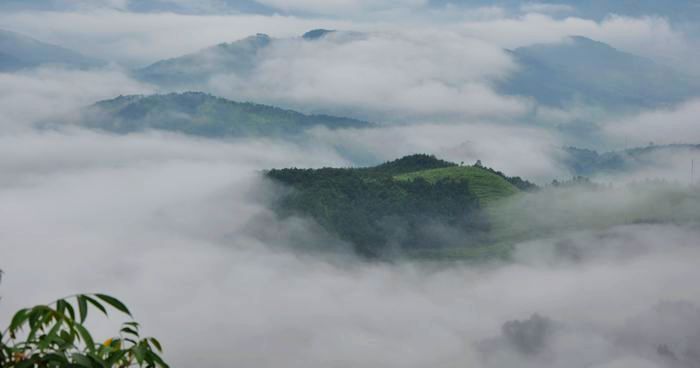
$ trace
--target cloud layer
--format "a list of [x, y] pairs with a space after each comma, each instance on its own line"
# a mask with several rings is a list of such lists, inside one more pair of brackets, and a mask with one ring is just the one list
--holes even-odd
[[[614, 188], [548, 190], [515, 198], [499, 209], [512, 215], [511, 231], [542, 230], [515, 245], [512, 259], [475, 264], [379, 263], [365, 262], [344, 251], [346, 245], [305, 217], [278, 218], [268, 206], [281, 189], [261, 179], [262, 170], [279, 167], [315, 167], [372, 164], [421, 151], [466, 164], [479, 160], [496, 169], [543, 183], [567, 176], [558, 159], [565, 140], [556, 125], [589, 113], [588, 106], [548, 112], [549, 121], [523, 122], [534, 106], [531, 101], [497, 95], [491, 85], [518, 68], [502, 49], [554, 41], [579, 33], [658, 60], [685, 60], [696, 51], [666, 19], [613, 17], [600, 21], [552, 16], [568, 9], [529, 3], [522, 9], [527, 15], [510, 16], [498, 8], [471, 10], [456, 7], [448, 16], [440, 9], [396, 22], [361, 16], [367, 11], [377, 14], [425, 5], [421, 0], [266, 2], [289, 11], [326, 14], [351, 13], [355, 21], [300, 16], [143, 14], [92, 8], [66, 12], [15, 12], [0, 14], [0, 25], [110, 60], [116, 65], [100, 70], [41, 69], [0, 75], [0, 265], [5, 273], [0, 289], [0, 320], [6, 321], [12, 310], [77, 292], [108, 292], [127, 302], [147, 333], [160, 337], [172, 366], [338, 367], [620, 367], [694, 367], [699, 365], [700, 297], [698, 290], [698, 191], [683, 184], [627, 186], [618, 183], [661, 177], [679, 179], [687, 175], [687, 156], [657, 158], [660, 165], [617, 179]], [[361, 130], [314, 129], [298, 140], [209, 140], [155, 132], [121, 136], [78, 129], [40, 130], [33, 124], [68, 115], [98, 100], [122, 94], [155, 92], [156, 87], [135, 81], [118, 65], [137, 66], [261, 32], [288, 38], [318, 27], [349, 30], [315, 42], [287, 39], [266, 50], [254, 75], [221, 74], [205, 85], [211, 92], [238, 99], [274, 102], [314, 111], [333, 109], [397, 124]], [[591, 113], [611, 143], [700, 141], [695, 120], [700, 104], [692, 101], [660, 111], [639, 112], [620, 118]], [[116, 321], [95, 324], [99, 339]], [[126, 1], [109, 1], [110, 6], [125, 9]]]

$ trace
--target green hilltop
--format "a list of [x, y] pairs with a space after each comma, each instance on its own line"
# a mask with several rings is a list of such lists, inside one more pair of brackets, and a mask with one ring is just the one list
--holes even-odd
[[429, 155], [417, 154], [372, 167], [363, 168], [277, 169], [266, 172], [266, 177], [291, 189], [275, 203], [276, 212], [283, 217], [299, 215], [313, 219], [330, 233], [351, 244], [358, 253], [370, 257], [389, 257], [435, 253], [460, 253], [464, 258], [486, 256], [501, 252], [502, 248], [491, 248], [491, 223], [486, 208], [499, 201], [536, 186], [519, 178], [508, 177], [497, 171], [479, 166], [461, 166]]
[[447, 180], [459, 182], [462, 181], [468, 184], [470, 189], [476, 196], [483, 205], [517, 193], [519, 189], [509, 182], [503, 177], [481, 167], [477, 166], [456, 166], [454, 167], [448, 167], [424, 170], [398, 175], [394, 177], [396, 180], [405, 181], [415, 180], [419, 178], [423, 179], [432, 184], [442, 180]]

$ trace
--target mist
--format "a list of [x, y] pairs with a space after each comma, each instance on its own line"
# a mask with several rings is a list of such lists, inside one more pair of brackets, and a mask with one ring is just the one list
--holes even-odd
[[[0, 301], [0, 321], [7, 321], [15, 310], [76, 293], [97, 292], [112, 294], [129, 305], [145, 334], [159, 337], [171, 366], [342, 367], [593, 367], [597, 368], [696, 367], [700, 364], [700, 298], [695, 281], [700, 277], [700, 193], [688, 170], [698, 151], [655, 153], [630, 170], [592, 176], [592, 183], [566, 183], [574, 175], [564, 164], [562, 146], [589, 141], [561, 130], [585, 116], [599, 127], [597, 145], [612, 150], [666, 143], [700, 143], [694, 121], [699, 102], [692, 99], [675, 106], [614, 115], [593, 106], [540, 107], [531, 98], [500, 95], [492, 84], [518, 70], [505, 48], [560, 41], [571, 33], [596, 37], [628, 51], [692, 70], [681, 61], [696, 52], [685, 34], [666, 18], [613, 15], [601, 20], [554, 16], [572, 9], [529, 2], [516, 17], [497, 9], [433, 9], [434, 20], [408, 11], [425, 6], [424, 1], [353, 2], [269, 1], [259, 3], [286, 11], [285, 15], [134, 13], [119, 0], [108, 9], [87, 7], [56, 12], [25, 10], [0, 15], [0, 24], [111, 61], [107, 67], [83, 70], [52, 66], [0, 74]], [[540, 190], [520, 193], [489, 208], [487, 215], [507, 214], [496, 225], [502, 239], [515, 239], [508, 257], [480, 261], [411, 259], [369, 260], [355, 253], [351, 245], [307, 215], [280, 216], [273, 204], [290, 190], [264, 176], [272, 168], [365, 167], [416, 153], [427, 153], [462, 165], [477, 163], [538, 183]], [[241, 79], [233, 73], [204, 81], [205, 90], [218, 96], [297, 107], [302, 111], [346, 111], [375, 120], [371, 128], [343, 129], [313, 128], [292, 139], [261, 137], [204, 138], [163, 131], [117, 134], [69, 125], [46, 128], [45, 123], [69, 120], [90, 104], [121, 95], [167, 92], [158, 86], [134, 79], [131, 68], [264, 31], [284, 40], [267, 51], [255, 74]], [[306, 44], [297, 36], [319, 26], [343, 30], [336, 38]], [[100, 342], [122, 321], [114, 317], [89, 322]], [[404, 21], [375, 20], [390, 10], [413, 14]], [[457, 244], [463, 234], [445, 232]]]
[[[425, 365], [495, 367], [551, 365], [556, 366], [691, 366], [696, 363], [694, 337], [700, 330], [694, 286], [698, 228], [688, 221], [697, 220], [696, 204], [681, 204], [689, 213], [680, 224], [596, 226], [570, 228], [555, 224], [556, 235], [519, 244], [512, 261], [483, 264], [367, 263], [346, 252], [320, 255], [307, 248], [340, 242], [305, 218], [278, 219], [266, 205], [277, 189], [259, 176], [260, 169], [290, 166], [343, 166], [349, 163], [331, 152], [276, 142], [215, 142], [158, 134], [120, 137], [82, 131], [25, 134], [2, 139], [3, 180], [0, 188], [3, 248], [3, 316], [19, 307], [80, 291], [97, 290], [118, 295], [129, 303], [148, 333], [162, 337], [168, 359], [178, 366], [198, 365], [321, 366], [421, 366]], [[566, 201], [540, 200], [550, 207], [525, 206], [523, 219], [558, 211], [613, 212], [655, 201], [652, 196], [621, 190], [602, 197], [571, 190]], [[503, 332], [506, 321], [527, 321], [536, 313], [552, 321], [538, 347], [522, 349], [516, 337]], [[677, 359], [657, 353], [665, 345]], [[582, 205], [596, 197], [608, 211], [595, 204]], [[70, 261], [70, 268], [56, 259]]]

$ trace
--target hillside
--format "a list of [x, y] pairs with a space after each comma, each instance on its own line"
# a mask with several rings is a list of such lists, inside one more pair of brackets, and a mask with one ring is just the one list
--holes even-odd
[[618, 109], [628, 107], [656, 107], [678, 102], [692, 96], [700, 94], [700, 80], [684, 74], [645, 58], [620, 51], [606, 44], [576, 35], [556, 44], [538, 44], [509, 51], [521, 68], [509, 78], [497, 85], [501, 93], [533, 97], [541, 104], [560, 107], [573, 102]]
[[[509, 77], [494, 82], [495, 89], [501, 94], [529, 97], [544, 105], [562, 107], [572, 103], [589, 105], [622, 112], [642, 108], [652, 108], [675, 103], [700, 94], [700, 79], [645, 58], [618, 50], [604, 43], [580, 36], [572, 36], [558, 43], [536, 44], [507, 51], [519, 66]], [[167, 88], [190, 89], [207, 89], [211, 79], [221, 75], [234, 75], [238, 78], [244, 79], [256, 76], [260, 65], [265, 65], [269, 53], [265, 51], [275, 45], [286, 45], [291, 39], [276, 39], [261, 33], [230, 43], [223, 43], [183, 56], [157, 62], [133, 73], [138, 79]], [[339, 32], [317, 29], [306, 33], [298, 38], [309, 43]]]
[[491, 254], [488, 250], [490, 223], [483, 209], [500, 199], [514, 195], [521, 191], [493, 170], [479, 167], [464, 167], [426, 155], [413, 155], [370, 168], [277, 169], [268, 171], [265, 176], [291, 190], [274, 205], [280, 216], [300, 215], [311, 218], [331, 233], [351, 244], [358, 253], [370, 257], [390, 257], [415, 253], [453, 251], [458, 250], [466, 254]]
[[86, 127], [123, 134], [148, 130], [161, 130], [214, 138], [254, 136], [284, 136], [298, 134], [309, 128], [316, 126], [323, 126], [331, 128], [369, 127], [371, 123], [347, 118], [324, 115], [308, 115], [293, 111], [260, 104], [236, 102], [197, 92], [187, 92], [144, 96], [139, 95], [123, 96], [99, 102], [85, 110], [80, 124]]
[[134, 76], [139, 79], [147, 82], [170, 87], [182, 87], [191, 88], [204, 85], [208, 82], [209, 78], [217, 74], [234, 74], [245, 75], [250, 74], [255, 66], [259, 63], [262, 51], [274, 41], [266, 34], [258, 34], [230, 43], [222, 43], [193, 53], [170, 59], [160, 61], [135, 71]]
[[562, 159], [562, 163], [573, 175], [592, 176], [603, 174], [620, 174], [639, 169], [650, 168], [656, 165], [662, 164], [666, 161], [677, 155], [700, 154], [700, 145], [682, 144], [672, 144], [670, 145], [652, 145], [627, 149], [618, 151], [604, 152], [600, 153], [594, 150], [584, 149], [573, 147], [567, 147], [563, 149], [565, 154]]
[[395, 180], [411, 181], [420, 178], [425, 180], [432, 184], [442, 180], [461, 181], [468, 183], [470, 189], [477, 197], [482, 204], [486, 204], [493, 201], [515, 194], [520, 190], [502, 177], [480, 167], [474, 166], [458, 166], [454, 167], [441, 168], [425, 170], [394, 176]]
[[55, 45], [39, 41], [29, 37], [13, 32], [0, 29], [0, 71], [13, 71], [28, 68], [32, 68], [44, 65], [58, 65], [79, 68], [87, 68], [103, 65], [101, 61], [84, 56], [74, 51]]

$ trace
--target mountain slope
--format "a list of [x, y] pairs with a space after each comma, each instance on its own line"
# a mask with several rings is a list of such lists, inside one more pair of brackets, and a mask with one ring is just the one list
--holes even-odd
[[58, 46], [42, 42], [26, 36], [13, 32], [4, 30], [0, 30], [0, 67], [8, 71], [30, 68], [48, 64], [55, 65], [60, 65], [79, 68], [85, 68], [98, 66], [103, 64], [101, 61], [84, 56], [74, 51]]
[[655, 107], [678, 102], [692, 96], [700, 94], [700, 81], [647, 59], [620, 51], [600, 42], [594, 41], [584, 37], [572, 37], [561, 43], [535, 45], [516, 49], [510, 52], [521, 69], [508, 79], [499, 84], [498, 88], [502, 93], [514, 95], [531, 96], [541, 103], [553, 106], [562, 106], [572, 102], [609, 107], [627, 106], [640, 107]]
[[583, 149], [574, 147], [568, 147], [564, 148], [565, 155], [561, 162], [565, 165], [573, 175], [593, 176], [601, 174], [621, 174], [641, 169], [650, 168], [664, 163], [663, 161], [678, 155], [696, 155], [700, 154], [700, 145], [682, 144], [672, 144], [670, 145], [653, 145], [628, 149], [619, 151], [606, 152], [600, 153], [594, 150]]
[[272, 39], [264, 34], [258, 34], [235, 42], [219, 44], [188, 55], [157, 62], [144, 68], [135, 71], [135, 75], [138, 79], [163, 86], [188, 86], [205, 84], [211, 76], [222, 73], [226, 74], [230, 73], [247, 74], [259, 63], [259, 53], [271, 43]]
[[373, 257], [404, 255], [411, 253], [440, 252], [446, 249], [479, 249], [478, 254], [492, 254], [481, 249], [490, 245], [490, 223], [485, 208], [498, 200], [514, 195], [521, 191], [491, 169], [479, 167], [464, 167], [426, 155], [412, 155], [374, 167], [366, 168], [278, 169], [267, 172], [266, 177], [291, 189], [274, 207], [281, 216], [299, 215], [312, 218], [329, 232], [350, 243], [358, 253]]
[[20, 69], [24, 67], [24, 63], [17, 58], [11, 55], [0, 52], [0, 72], [6, 72], [15, 71]]
[[503, 178], [483, 168], [475, 166], [457, 166], [455, 167], [441, 168], [424, 170], [400, 175], [393, 177], [397, 180], [409, 181], [421, 178], [432, 184], [442, 180], [463, 181], [469, 185], [470, 189], [477, 197], [482, 204], [486, 204], [493, 201], [515, 194], [520, 190]]
[[331, 128], [369, 127], [371, 123], [347, 118], [324, 115], [309, 115], [265, 105], [236, 102], [197, 92], [187, 92], [162, 95], [138, 96], [121, 96], [114, 99], [98, 102], [84, 111], [81, 125], [88, 127], [122, 134], [154, 129], [214, 138], [256, 136], [286, 136], [300, 133], [309, 128], [320, 125]]

